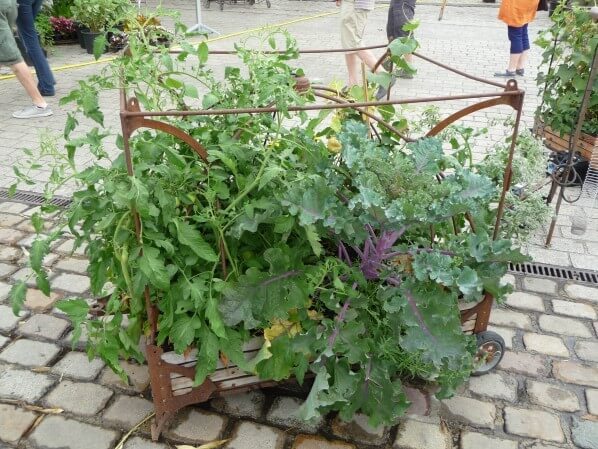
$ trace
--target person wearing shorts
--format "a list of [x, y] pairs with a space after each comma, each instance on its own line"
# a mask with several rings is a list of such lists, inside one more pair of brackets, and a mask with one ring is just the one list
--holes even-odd
[[17, 7], [16, 0], [0, 0], [0, 65], [4, 65], [9, 66], [31, 99], [33, 104], [20, 111], [13, 113], [13, 117], [23, 119], [49, 116], [52, 115], [52, 111], [40, 93], [37, 87], [34, 79], [27, 65], [24, 63], [13, 34], [13, 28], [16, 23], [17, 17]]
[[[347, 49], [357, 48], [363, 46], [362, 42], [369, 12], [374, 9], [375, 0], [336, 0], [336, 4], [341, 7], [341, 42], [342, 48]], [[360, 61], [363, 61], [368, 68], [373, 69], [377, 63], [377, 59], [371, 50], [359, 50], [345, 53], [345, 59], [348, 72], [348, 76], [349, 86], [359, 85], [361, 81]], [[381, 86], [376, 93], [376, 98], [380, 99], [386, 96], [387, 91]], [[384, 71], [380, 67], [376, 71]]]
[[500, 7], [498, 18], [507, 24], [508, 38], [510, 42], [510, 56], [508, 66], [505, 71], [494, 73], [498, 77], [513, 77], [517, 75], [524, 76], [524, 68], [527, 61], [530, 47], [528, 32], [528, 24], [534, 19], [539, 6], [540, 0], [503, 0]]
[[[409, 33], [403, 29], [404, 25], [405, 25], [413, 20], [415, 12], [416, 0], [391, 0], [389, 9], [386, 29], [387, 33], [388, 41], [391, 42], [395, 39], [409, 36]], [[412, 74], [401, 71], [397, 76], [404, 78], [413, 78]], [[405, 54], [405, 59], [408, 63], [412, 62], [412, 54]]]

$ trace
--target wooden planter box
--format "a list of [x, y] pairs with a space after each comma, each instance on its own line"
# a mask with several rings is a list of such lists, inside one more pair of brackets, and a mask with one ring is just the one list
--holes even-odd
[[[547, 126], [540, 120], [536, 120], [534, 127], [534, 134], [539, 137], [542, 137], [546, 146], [550, 149], [557, 152], [565, 152], [569, 151], [569, 143], [570, 135], [565, 135], [562, 137], [548, 126]], [[593, 152], [598, 152], [598, 136], [593, 136], [583, 133], [582, 133], [575, 146], [575, 150], [583, 157], [587, 160], [591, 161]]]

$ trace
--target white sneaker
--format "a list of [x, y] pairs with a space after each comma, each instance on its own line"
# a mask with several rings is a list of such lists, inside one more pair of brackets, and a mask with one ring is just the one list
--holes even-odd
[[44, 107], [40, 107], [35, 105], [31, 105], [19, 111], [13, 113], [13, 118], [21, 119], [25, 119], [43, 117], [52, 116], [53, 112], [49, 106]]

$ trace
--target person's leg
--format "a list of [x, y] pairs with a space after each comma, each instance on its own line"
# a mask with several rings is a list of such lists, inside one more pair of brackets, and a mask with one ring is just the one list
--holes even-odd
[[510, 43], [510, 54], [508, 66], [507, 70], [504, 72], [499, 72], [495, 73], [495, 76], [511, 77], [515, 75], [518, 63], [522, 53], [523, 53], [523, 27], [514, 27], [508, 26], [508, 36]]
[[34, 24], [35, 12], [39, 12], [41, 6], [42, 0], [18, 0], [18, 11], [17, 26], [19, 35], [21, 38], [29, 56], [33, 62], [38, 80], [38, 87], [41, 93], [50, 96], [55, 94], [55, 80], [47, 60], [40, 45], [39, 38]]
[[43, 108], [47, 107], [47, 103], [41, 95], [39, 91], [36, 86], [35, 81], [27, 65], [23, 62], [19, 62], [19, 63], [12, 65], [11, 69], [30, 97], [34, 105], [38, 107]]
[[348, 70], [348, 87], [361, 84], [361, 80], [360, 59], [357, 53], [346, 53], [345, 56], [346, 65]]
[[526, 63], [527, 63], [530, 47], [528, 31], [528, 26], [526, 23], [522, 28], [522, 46], [523, 50], [520, 56], [517, 64], [516, 71], [518, 75], [523, 76]]

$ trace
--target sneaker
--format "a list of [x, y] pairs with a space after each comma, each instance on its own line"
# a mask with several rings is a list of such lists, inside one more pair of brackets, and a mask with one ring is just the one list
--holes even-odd
[[[379, 101], [383, 99], [387, 96], [388, 90], [382, 86], [379, 86], [376, 92], [375, 97], [377, 101]], [[392, 74], [391, 79], [389, 86], [389, 90], [396, 82], [396, 77]]]
[[415, 76], [411, 73], [404, 71], [406, 70], [401, 70], [395, 75], [398, 77], [404, 79], [413, 79], [414, 77]]
[[40, 107], [35, 105], [32, 105], [14, 113], [13, 112], [13, 117], [19, 119], [25, 119], [43, 117], [52, 116], [53, 112], [49, 106], [44, 107]]
[[55, 91], [50, 92], [46, 91], [40, 91], [40, 94], [44, 97], [51, 97], [55, 96]]
[[523, 69], [516, 69], [516, 75], [520, 76], [524, 76], [525, 74], [525, 70]]
[[515, 77], [516, 73], [516, 71], [512, 71], [506, 70], [503, 72], [497, 72], [493, 75], [496, 77], [508, 77], [512, 78]]

